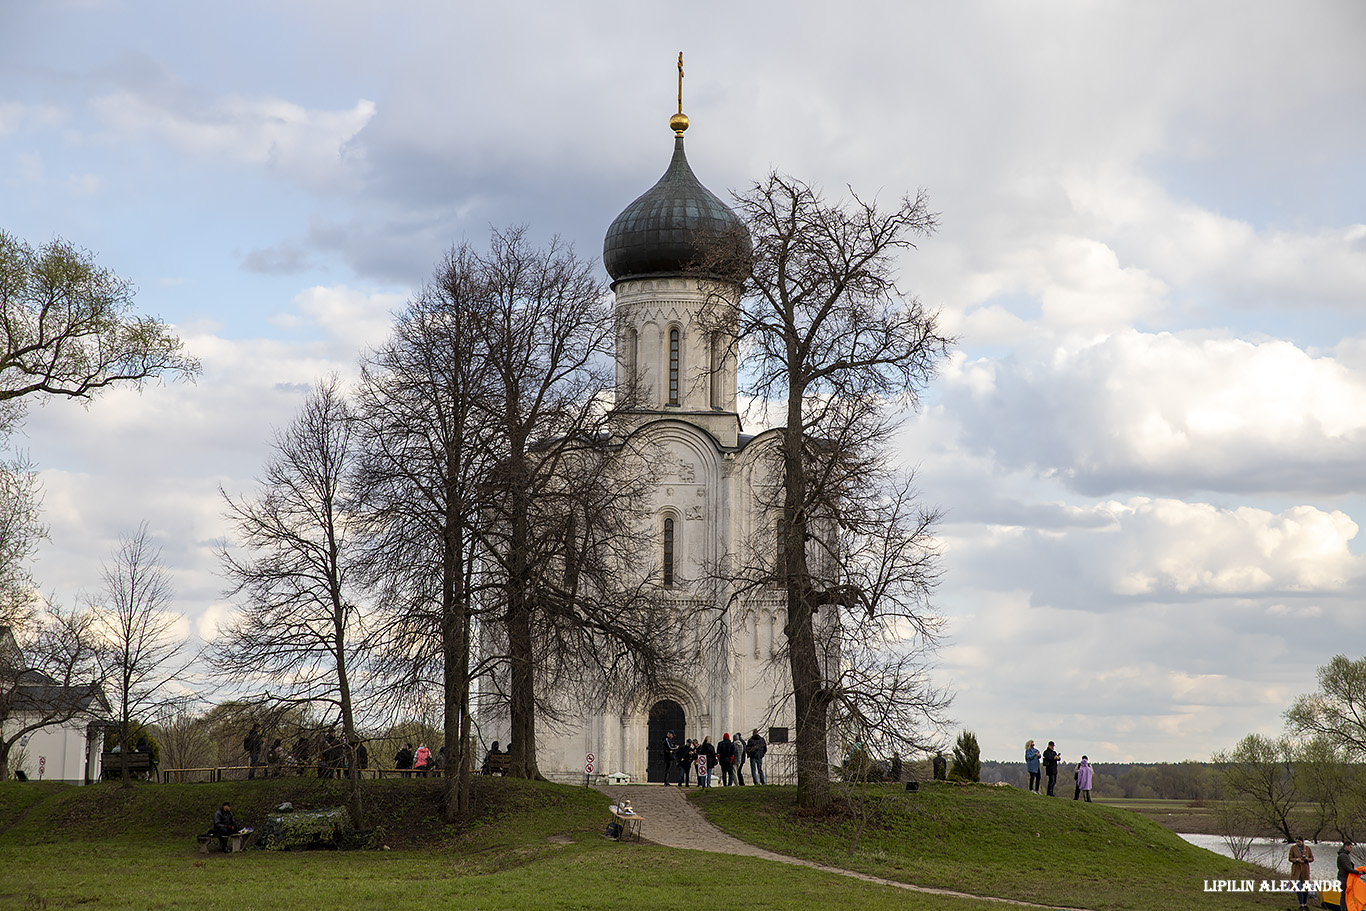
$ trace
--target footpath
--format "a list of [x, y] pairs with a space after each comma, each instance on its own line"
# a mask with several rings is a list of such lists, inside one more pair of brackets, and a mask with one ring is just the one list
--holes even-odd
[[809, 868], [911, 892], [936, 894], [998, 905], [1059, 911], [1085, 911], [1074, 907], [1055, 906], [1011, 899], [971, 894], [952, 890], [914, 885], [821, 864], [765, 850], [728, 835], [712, 825], [686, 797], [686, 789], [655, 784], [599, 785], [596, 789], [609, 797], [612, 803], [629, 800], [634, 810], [643, 817], [642, 842], [666, 847], [754, 857]]

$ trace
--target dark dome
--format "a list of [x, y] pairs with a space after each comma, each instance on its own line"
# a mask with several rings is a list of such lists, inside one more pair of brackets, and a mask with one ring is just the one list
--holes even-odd
[[665, 173], [654, 186], [626, 207], [610, 225], [604, 241], [603, 261], [607, 271], [614, 281], [636, 276], [687, 272], [700, 252], [699, 237], [718, 236], [743, 228], [738, 218], [724, 203], [697, 180], [686, 159], [682, 136], [677, 136], [672, 159]]

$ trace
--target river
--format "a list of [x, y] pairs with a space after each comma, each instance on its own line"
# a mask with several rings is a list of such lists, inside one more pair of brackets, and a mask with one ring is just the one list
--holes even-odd
[[[1248, 858], [1251, 862], [1273, 869], [1287, 876], [1290, 870], [1288, 857], [1290, 845], [1282, 841], [1264, 838], [1252, 839], [1251, 852]], [[1313, 879], [1335, 880], [1337, 876], [1336, 858], [1340, 843], [1336, 842], [1306, 843], [1314, 855], [1311, 870]], [[1233, 854], [1223, 836], [1196, 834], [1178, 834], [1182, 838], [1192, 844], [1231, 858]]]

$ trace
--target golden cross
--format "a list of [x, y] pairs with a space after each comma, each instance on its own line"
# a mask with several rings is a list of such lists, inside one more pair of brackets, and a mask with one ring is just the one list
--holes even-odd
[[683, 52], [680, 51], [678, 57], [678, 113], [682, 114], [682, 87], [684, 74], [683, 65]]

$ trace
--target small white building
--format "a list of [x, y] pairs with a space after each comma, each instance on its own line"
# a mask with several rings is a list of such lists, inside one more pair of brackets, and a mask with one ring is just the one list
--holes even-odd
[[56, 781], [82, 785], [99, 779], [102, 735], [109, 716], [109, 707], [101, 689], [97, 684], [65, 685], [40, 671], [25, 667], [22, 654], [9, 627], [0, 625], [0, 738], [6, 740], [19, 735], [9, 754], [9, 770], [12, 777], [21, 770], [31, 780]]
[[[643, 697], [592, 716], [537, 724], [537, 761], [541, 773], [554, 781], [584, 781], [586, 756], [593, 754], [596, 774], [626, 773], [635, 781], [663, 781], [665, 733], [719, 743], [725, 733], [760, 731], [770, 745], [765, 763], [770, 782], [791, 777], [791, 677], [780, 655], [785, 619], [785, 594], [775, 586], [733, 603], [734, 585], [726, 580], [727, 561], [755, 559], [758, 551], [776, 552], [777, 518], [771, 462], [763, 457], [778, 443], [780, 431], [746, 435], [737, 406], [737, 367], [732, 348], [705, 315], [718, 287], [693, 272], [703, 240], [740, 228], [738, 217], [694, 176], [685, 156], [683, 136], [676, 117], [673, 158], [662, 178], [614, 219], [604, 241], [604, 263], [613, 282], [618, 328], [616, 361], [619, 386], [635, 384], [637, 401], [615, 412], [614, 440], [642, 453], [653, 477], [640, 542], [654, 552], [643, 562], [654, 567], [662, 610], [675, 610], [696, 618], [697, 649], [683, 642], [677, 674]], [[509, 728], [505, 713], [479, 718], [484, 739], [506, 741]]]

